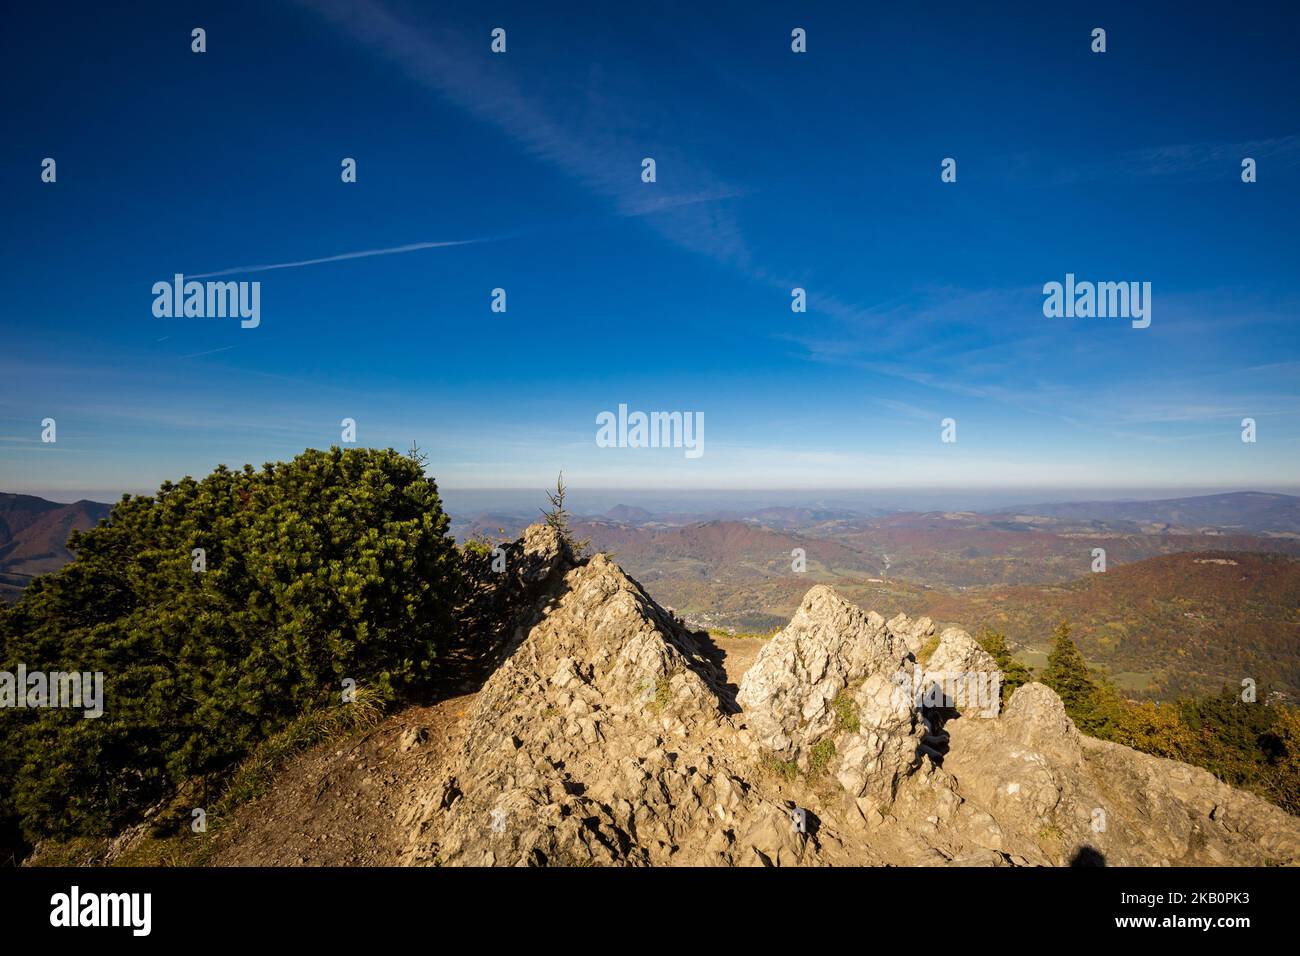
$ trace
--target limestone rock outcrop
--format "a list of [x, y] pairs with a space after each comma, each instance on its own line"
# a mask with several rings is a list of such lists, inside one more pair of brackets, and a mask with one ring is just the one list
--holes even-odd
[[921, 700], [930, 706], [943, 709], [952, 715], [996, 717], [999, 713], [1002, 675], [996, 661], [964, 630], [950, 626], [941, 632], [937, 647], [924, 665], [924, 674], [921, 680]]
[[605, 556], [577, 560], [553, 530], [534, 527], [507, 552], [512, 565], [498, 586], [499, 663], [473, 701], [458, 748], [442, 766], [438, 783], [413, 795], [401, 816], [410, 834], [403, 861], [413, 864], [493, 865], [611, 864], [820, 865], [1300, 864], [1300, 821], [1258, 798], [1227, 786], [1201, 770], [1086, 737], [1077, 730], [1055, 693], [1039, 683], [1019, 687], [1004, 707], [937, 706], [918, 692], [943, 674], [997, 674], [996, 663], [966, 632], [921, 619], [885, 618], [847, 603], [826, 586], [811, 588], [788, 626], [764, 645], [731, 701], [707, 635], [693, 633]]
[[[810, 589], [789, 625], [765, 644], [756, 661], [741, 681], [736, 701], [747, 713], [755, 744], [763, 750], [794, 762], [806, 772], [812, 748], [836, 728], [841, 718], [835, 703], [845, 691], [851, 691], [855, 707], [870, 707], [869, 722], [893, 727], [899, 721], [890, 702], [895, 675], [910, 674], [913, 666], [907, 646], [895, 638], [879, 614], [866, 612], [838, 597], [831, 588], [820, 585]], [[869, 676], [878, 678], [863, 692], [864, 683]]]
[[846, 860], [831, 834], [802, 832], [792, 823], [792, 804], [764, 794], [753, 782], [749, 756], [723, 710], [722, 674], [691, 633], [606, 557], [598, 555], [583, 563], [570, 562], [554, 589], [520, 615], [535, 622], [482, 687], [461, 745], [441, 783], [406, 809], [412, 832], [407, 863], [490, 865], [715, 863], [784, 865], [819, 862], [826, 856]]
[[922, 617], [913, 621], [906, 615], [900, 613], [886, 623], [889, 629], [896, 637], [902, 640], [910, 652], [915, 655], [922, 650], [928, 640], [935, 632], [935, 627], [930, 617]]
[[1004, 846], [1035, 861], [1059, 865], [1103, 861], [1108, 865], [1258, 865], [1300, 862], [1300, 820], [1256, 797], [1223, 784], [1206, 771], [1085, 736], [1077, 731], [1056, 694], [1039, 682], [1018, 687], [997, 721], [959, 720], [950, 723], [951, 742], [944, 768], [957, 779], [962, 795], [990, 812], [1006, 837]]

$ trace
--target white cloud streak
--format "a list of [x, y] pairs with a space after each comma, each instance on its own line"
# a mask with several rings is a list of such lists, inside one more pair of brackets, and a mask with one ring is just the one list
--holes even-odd
[[431, 249], [462, 246], [494, 241], [493, 238], [414, 243], [392, 247], [349, 252], [316, 258], [279, 263], [234, 267], [206, 273], [188, 274], [185, 278], [194, 279], [295, 268], [333, 262], [370, 257], [407, 253]]

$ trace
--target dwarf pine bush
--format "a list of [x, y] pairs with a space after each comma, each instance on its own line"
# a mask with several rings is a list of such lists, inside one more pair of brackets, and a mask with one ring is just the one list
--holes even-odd
[[416, 460], [389, 450], [309, 450], [291, 461], [233, 471], [222, 466], [204, 479], [166, 483], [152, 496], [124, 496], [101, 526], [71, 538], [76, 561], [32, 582], [17, 605], [0, 613], [0, 669], [103, 671], [105, 714], [93, 720], [70, 708], [0, 710], [0, 823], [12, 834], [16, 824], [30, 837], [113, 833], [191, 777], [224, 773], [262, 741], [309, 710], [340, 701], [345, 678], [388, 695], [430, 679], [440, 640], [452, 627], [460, 564], [435, 485]]

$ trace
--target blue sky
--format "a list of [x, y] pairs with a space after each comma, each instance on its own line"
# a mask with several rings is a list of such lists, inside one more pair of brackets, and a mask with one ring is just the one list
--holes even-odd
[[[1300, 259], [1300, 65], [1291, 48], [1300, 13], [1239, 3], [1230, 15], [1189, 5], [1068, 4], [868, 10], [862, 4], [657, 4], [617, 10], [606, 4], [457, 4], [269, 2], [159, 5], [121, 14], [91, 3], [11, 12], [0, 46], [5, 102], [0, 171], [0, 489], [67, 497], [150, 490], [164, 480], [339, 443], [341, 418], [356, 418], [361, 445], [424, 446], [440, 484], [453, 488], [542, 488], [562, 469], [576, 488], [1281, 488], [1299, 485]], [[425, 244], [449, 245], [227, 275], [261, 283], [261, 324], [153, 316], [151, 285], [171, 278]], [[1125, 319], [1045, 319], [1041, 287], [1070, 273], [1094, 281], [1150, 281], [1152, 326], [1134, 330]], [[597, 448], [596, 415], [619, 407], [704, 413], [705, 455], [688, 460], [679, 449]], [[790, 312], [791, 287], [808, 289], [808, 312]], [[1258, 183], [1240, 182], [1241, 157], [1257, 159]], [[807, 29], [808, 53], [790, 52], [791, 28]], [[1090, 31], [1107, 28], [1107, 53], [1090, 53]], [[341, 158], [357, 159], [358, 182], [340, 182]], [[507, 29], [507, 53], [489, 52], [492, 28]], [[942, 158], [957, 159], [957, 183], [940, 183]], [[1240, 441], [1242, 417], [1257, 419], [1258, 442]], [[58, 421], [58, 443], [39, 441], [44, 417]], [[194, 26], [207, 29], [207, 53], [189, 51]], [[57, 159], [57, 183], [40, 182], [42, 158]], [[957, 443], [940, 442], [940, 420], [957, 420]], [[507, 289], [507, 313], [488, 308], [495, 287]], [[657, 183], [639, 178], [645, 156], [656, 158]]]

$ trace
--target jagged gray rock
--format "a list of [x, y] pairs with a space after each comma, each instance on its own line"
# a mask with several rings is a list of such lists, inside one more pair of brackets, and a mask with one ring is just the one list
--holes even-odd
[[[958, 711], [964, 716], [996, 717], [999, 711], [1002, 676], [996, 661], [964, 630], [949, 626], [941, 632], [937, 648], [924, 664], [924, 674], [921, 680], [923, 698], [926, 702], [937, 701], [937, 706]], [[934, 689], [940, 693], [928, 693]]]
[[[740, 682], [737, 703], [747, 712], [755, 746], [782, 759], [792, 760], [801, 770], [808, 770], [812, 747], [837, 728], [836, 698], [847, 690], [857, 691], [868, 676], [878, 674], [887, 685], [899, 674], [910, 675], [912, 666], [906, 646], [895, 639], [879, 614], [868, 613], [838, 597], [831, 588], [821, 585], [810, 589], [789, 625], [766, 644]], [[882, 703], [878, 681], [861, 699], [853, 698], [857, 707], [872, 709], [865, 717], [872, 729], [894, 725], [898, 718], [886, 692]]]
[[925, 645], [926, 641], [935, 633], [935, 627], [930, 617], [922, 617], [913, 621], [905, 614], [900, 613], [887, 622], [887, 626], [894, 635], [903, 641], [908, 649], [915, 657]]
[[[528, 600], [516, 600], [503, 659], [474, 700], [460, 745], [436, 785], [419, 790], [401, 815], [411, 834], [404, 862], [474, 865], [608, 864], [809, 865], [1062, 865], [1083, 860], [1127, 865], [1300, 863], [1300, 821], [1254, 796], [1227, 787], [1206, 772], [1080, 735], [1053, 691], [1038, 683], [1019, 687], [1000, 716], [982, 720], [966, 711], [915, 706], [916, 646], [933, 640], [932, 622], [881, 618], [849, 604], [824, 585], [810, 590], [789, 625], [766, 645], [740, 683], [740, 714], [729, 713], [723, 680], [702, 636], [693, 634], [605, 556], [577, 562], [549, 531], [529, 529], [518, 549]], [[996, 665], [963, 630], [944, 629], [924, 672], [996, 670]], [[802, 833], [791, 823], [794, 808], [812, 822]]]
[[567, 568], [558, 586], [523, 615], [537, 620], [484, 685], [471, 713], [461, 752], [454, 756], [444, 781], [408, 806], [404, 818], [413, 831], [405, 862], [481, 865], [722, 863], [788, 865], [846, 858], [829, 830], [813, 836], [793, 829], [789, 805], [755, 785], [752, 756], [739, 745], [737, 731], [725, 714], [721, 694], [723, 676], [689, 632], [608, 559], [600, 555]]

